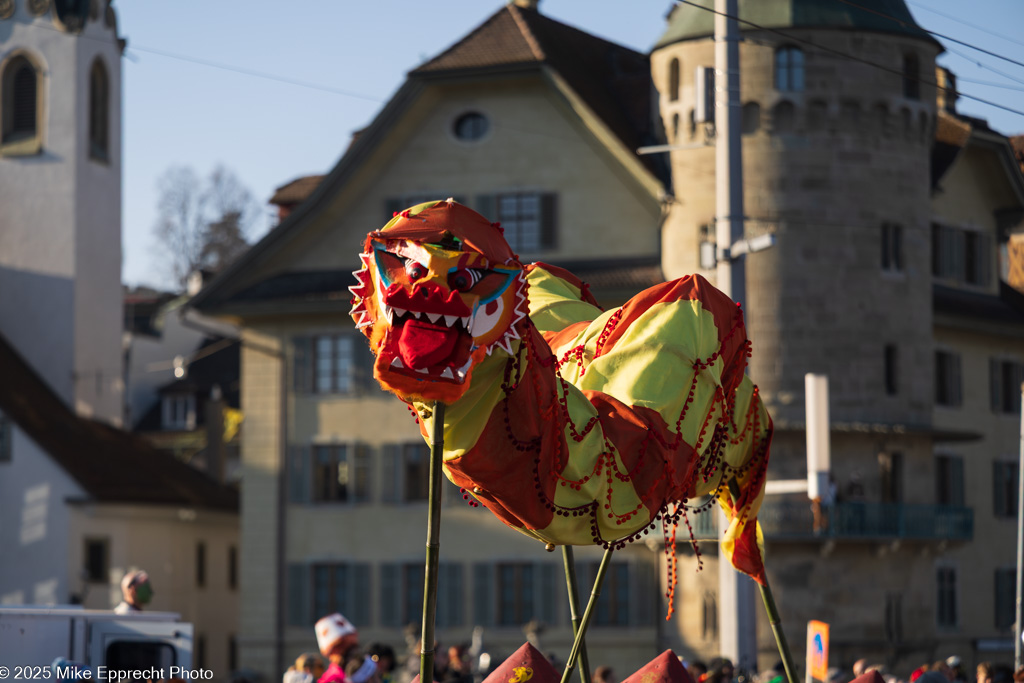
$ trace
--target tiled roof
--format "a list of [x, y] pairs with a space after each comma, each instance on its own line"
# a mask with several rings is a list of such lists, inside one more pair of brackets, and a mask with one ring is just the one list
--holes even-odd
[[238, 490], [215, 481], [203, 473], [156, 450], [141, 438], [119, 429], [75, 415], [0, 334], [0, 406], [0, 410], [22, 430], [84, 489], [89, 497], [99, 502], [130, 503], [188, 506], [235, 512], [239, 509]]
[[302, 202], [313, 192], [323, 179], [325, 175], [307, 175], [293, 180], [277, 188], [268, 203], [279, 205], [294, 205]]
[[[549, 18], [533, 9], [507, 5], [460, 41], [409, 73], [412, 77], [503, 69], [515, 66], [544, 65], [556, 71], [628, 148], [633, 150], [659, 141], [654, 127], [653, 88], [648, 57], [629, 48], [610, 42]], [[656, 176], [667, 184], [667, 170], [660, 155], [648, 155], [640, 158]]]

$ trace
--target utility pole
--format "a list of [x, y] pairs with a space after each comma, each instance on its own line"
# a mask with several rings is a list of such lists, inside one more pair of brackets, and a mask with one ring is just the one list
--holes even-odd
[[1015, 608], [1015, 666], [1015, 670], [1021, 667], [1024, 662], [1022, 655], [1022, 622], [1024, 618], [1024, 611], [1021, 606], [1024, 602], [1021, 587], [1024, 580], [1024, 384], [1020, 386], [1021, 394], [1021, 407], [1020, 446], [1018, 466], [1018, 487], [1017, 512], [1018, 516], [1017, 537], [1017, 560], [1015, 590], [1016, 597]]
[[[715, 119], [716, 154], [716, 230], [717, 252], [716, 278], [718, 288], [738, 303], [745, 304], [745, 257], [732, 254], [732, 247], [744, 239], [744, 209], [743, 192], [739, 55], [738, 0], [715, 0], [714, 38], [715, 42], [715, 86], [716, 96]], [[733, 568], [720, 551], [718, 564], [719, 570], [718, 616], [720, 652], [731, 659], [736, 667], [748, 670], [757, 669], [756, 623], [753, 581]], [[719, 540], [727, 525], [724, 514], [720, 513]]]

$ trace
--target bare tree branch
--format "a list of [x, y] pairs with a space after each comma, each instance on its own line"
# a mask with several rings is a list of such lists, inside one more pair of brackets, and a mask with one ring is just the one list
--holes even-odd
[[202, 181], [192, 168], [180, 166], [170, 167], [158, 180], [160, 195], [158, 203], [159, 217], [153, 231], [160, 248], [156, 256], [162, 269], [180, 286], [184, 286], [189, 274], [199, 268], [218, 272], [248, 249], [247, 230], [260, 215], [260, 207], [232, 171], [219, 164], [206, 180]]

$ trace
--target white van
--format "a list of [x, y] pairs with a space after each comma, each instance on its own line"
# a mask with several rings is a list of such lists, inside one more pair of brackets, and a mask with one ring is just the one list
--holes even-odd
[[181, 622], [178, 614], [166, 612], [138, 612], [122, 615], [106, 610], [88, 610], [75, 606], [0, 606], [0, 677], [12, 683], [25, 680], [44, 681], [92, 679], [109, 681], [128, 678], [143, 681], [185, 677], [191, 671], [193, 624]]

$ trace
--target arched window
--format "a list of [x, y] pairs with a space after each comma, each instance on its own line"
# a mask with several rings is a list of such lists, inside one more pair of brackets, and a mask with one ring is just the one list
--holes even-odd
[[669, 67], [669, 100], [673, 102], [678, 101], [680, 92], [680, 65], [679, 60], [675, 58], [671, 60]]
[[920, 99], [920, 70], [918, 57], [915, 54], [909, 53], [903, 57], [903, 93], [905, 98], [916, 100]]
[[109, 131], [110, 127], [109, 116], [109, 81], [106, 68], [101, 60], [97, 59], [93, 64], [90, 72], [89, 91], [89, 158], [104, 162], [109, 161]]
[[799, 92], [804, 90], [804, 53], [800, 48], [792, 46], [784, 46], [777, 49], [775, 53], [775, 86], [777, 90], [785, 92]]
[[3, 154], [33, 154], [39, 152], [39, 75], [35, 66], [27, 57], [19, 55], [11, 59], [4, 69], [0, 88], [2, 127], [0, 142]]

